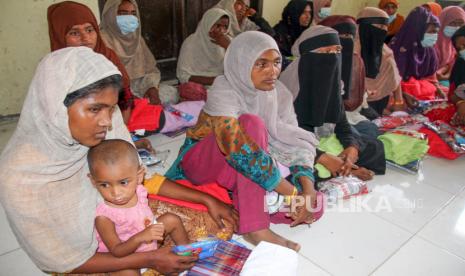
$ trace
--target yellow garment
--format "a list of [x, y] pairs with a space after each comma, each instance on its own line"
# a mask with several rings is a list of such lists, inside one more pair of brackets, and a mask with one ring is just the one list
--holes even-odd
[[147, 190], [148, 194], [158, 194], [158, 193], [166, 178], [166, 177], [157, 174], [153, 176], [151, 177], [153, 178], [147, 179], [144, 182], [144, 186]]

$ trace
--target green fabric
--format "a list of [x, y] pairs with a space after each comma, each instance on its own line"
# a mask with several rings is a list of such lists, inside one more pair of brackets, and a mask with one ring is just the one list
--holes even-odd
[[419, 159], [423, 158], [427, 152], [429, 148], [427, 141], [404, 135], [389, 133], [385, 133], [377, 138], [382, 141], [384, 145], [386, 159], [394, 162], [400, 165], [404, 165]]
[[[320, 139], [318, 149], [332, 155], [337, 156], [341, 153], [344, 149], [342, 145], [337, 138], [335, 134], [330, 135], [332, 136], [325, 137]], [[314, 166], [315, 168], [318, 172], [318, 176], [321, 178], [327, 178], [331, 177], [331, 173], [327, 168], [322, 165], [318, 163]]]

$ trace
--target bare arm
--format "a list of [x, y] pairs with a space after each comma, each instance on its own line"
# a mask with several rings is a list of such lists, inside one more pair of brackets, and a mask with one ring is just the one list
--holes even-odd
[[179, 273], [191, 268], [197, 260], [197, 257], [189, 256], [178, 256], [171, 252], [171, 247], [165, 247], [154, 251], [139, 253], [135, 253], [122, 258], [115, 257], [108, 253], [97, 253], [83, 264], [72, 271], [72, 273], [103, 273], [117, 271], [126, 269], [145, 268], [153, 268], [164, 274]]

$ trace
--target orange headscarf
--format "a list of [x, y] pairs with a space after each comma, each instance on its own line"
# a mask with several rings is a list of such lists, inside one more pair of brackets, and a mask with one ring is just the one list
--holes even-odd
[[[397, 14], [395, 19], [389, 24], [388, 28], [388, 32], [387, 36], [393, 36], [398, 33], [403, 24], [405, 20], [403, 16], [399, 14]], [[380, 0], [379, 5], [378, 3], [379, 8], [384, 10], [384, 9], [388, 4], [392, 4], [396, 6], [397, 7], [399, 7], [399, 2], [396, 0]]]
[[65, 1], [49, 6], [47, 13], [51, 50], [53, 51], [67, 47], [65, 39], [66, 35], [73, 26], [88, 23], [92, 25], [97, 34], [97, 42], [94, 51], [103, 55], [115, 65], [122, 74], [123, 83], [123, 87], [125, 90], [130, 87], [129, 77], [123, 65], [114, 51], [107, 47], [101, 38], [96, 18], [90, 9], [86, 6], [82, 4], [70, 1]]
[[434, 15], [437, 17], [439, 17], [441, 12], [442, 12], [442, 7], [438, 4], [434, 2], [428, 2], [422, 6], [426, 5], [428, 6], [433, 14]]

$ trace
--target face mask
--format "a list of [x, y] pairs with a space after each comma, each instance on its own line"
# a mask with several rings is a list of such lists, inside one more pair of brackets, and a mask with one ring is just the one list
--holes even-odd
[[330, 17], [331, 12], [331, 8], [329, 7], [324, 7], [322, 8], [321, 8], [319, 13], [319, 17], [324, 18], [328, 17], [329, 15]]
[[465, 60], [465, 49], [464, 49], [460, 51], [459, 50], [459, 54], [461, 58]]
[[139, 26], [139, 21], [137, 17], [133, 15], [118, 15], [116, 18], [117, 24], [123, 35], [126, 35], [135, 31]]
[[446, 26], [443, 31], [444, 35], [449, 38], [451, 38], [455, 32], [460, 28], [458, 27], [450, 26]]
[[429, 47], [433, 47], [435, 45], [438, 38], [438, 34], [436, 33], [425, 33], [423, 40], [421, 41], [421, 45], [425, 48]]
[[388, 20], [388, 24], [390, 24], [396, 19], [397, 15], [396, 13], [394, 14], [389, 16]]

